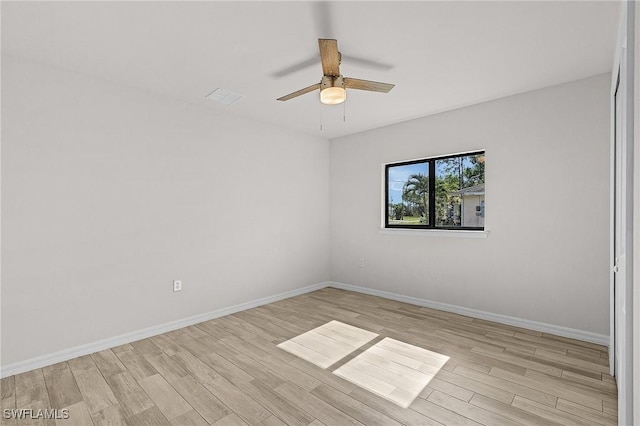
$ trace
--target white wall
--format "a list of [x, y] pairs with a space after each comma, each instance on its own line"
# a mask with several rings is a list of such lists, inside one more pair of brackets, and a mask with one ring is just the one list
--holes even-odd
[[[510, 97], [338, 139], [331, 141], [331, 280], [595, 333], [608, 334], [609, 322], [608, 228], [609, 224], [609, 74]], [[491, 231], [487, 240], [380, 234], [382, 187], [382, 165], [385, 163], [486, 148], [486, 229]], [[365, 267], [358, 267], [359, 258], [364, 258]]]
[[[13, 58], [2, 57], [2, 361], [4, 365], [312, 284], [331, 280], [603, 334], [608, 333], [608, 197], [609, 77], [605, 75], [428, 117], [331, 141], [331, 171], [328, 142], [227, 114]], [[379, 234], [382, 163], [478, 149], [487, 149], [487, 228], [492, 232], [486, 240]], [[183, 279], [184, 291], [171, 292], [172, 279]], [[357, 267], [360, 256], [365, 260], [364, 268]]]
[[[4, 365], [263, 297], [327, 280], [329, 276], [329, 143], [210, 109], [191, 105], [72, 73], [2, 56], [2, 361]], [[172, 279], [183, 279], [184, 290], [178, 294], [171, 291]]]

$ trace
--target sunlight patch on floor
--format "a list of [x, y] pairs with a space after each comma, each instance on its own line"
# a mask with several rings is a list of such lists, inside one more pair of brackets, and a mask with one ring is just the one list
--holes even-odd
[[309, 331], [277, 345], [280, 348], [312, 363], [322, 368], [326, 368], [338, 361], [373, 339], [379, 335], [335, 320]]
[[333, 372], [335, 374], [404, 408], [409, 406], [449, 359], [449, 357], [412, 345], [389, 338], [384, 339], [362, 353]]

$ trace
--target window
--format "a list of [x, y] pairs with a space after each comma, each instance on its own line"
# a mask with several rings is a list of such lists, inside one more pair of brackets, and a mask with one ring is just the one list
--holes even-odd
[[385, 165], [385, 228], [431, 229], [484, 230], [485, 208], [485, 151], [445, 156]]

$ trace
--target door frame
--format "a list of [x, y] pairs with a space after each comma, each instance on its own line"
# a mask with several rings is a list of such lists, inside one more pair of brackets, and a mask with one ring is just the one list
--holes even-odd
[[[634, 294], [633, 290], [634, 276], [634, 243], [634, 188], [634, 159], [634, 91], [635, 75], [634, 70], [635, 44], [635, 2], [624, 2], [621, 12], [620, 28], [613, 67], [611, 89], [611, 110], [610, 233], [610, 371], [615, 375], [618, 386], [618, 416], [619, 424], [632, 424], [634, 419], [633, 393], [638, 384], [633, 384], [634, 372], [633, 351], [638, 342], [634, 342], [633, 336], [634, 316]], [[618, 259], [614, 265], [615, 243], [616, 233], [620, 234]], [[616, 117], [616, 89], [620, 108], [620, 116]], [[616, 133], [617, 119], [621, 119], [620, 131]], [[614, 266], [618, 267], [618, 272], [614, 272]], [[615, 358], [619, 353], [619, 361]]]
[[614, 64], [614, 70], [612, 73], [612, 79], [610, 100], [611, 104], [611, 115], [610, 171], [610, 244], [609, 267], [610, 295], [610, 342], [608, 350], [609, 354], [610, 375], [615, 376], [616, 368], [616, 308], [615, 275], [614, 270], [616, 249], [615, 251], [616, 217], [617, 212], [616, 205], [617, 200], [616, 191], [617, 152], [616, 141], [617, 133], [616, 94], [619, 89], [620, 81], [620, 65], [618, 61], [617, 67]]
[[[634, 73], [634, 133], [633, 137], [635, 150], [633, 169], [635, 186], [633, 190], [634, 194], [633, 206], [634, 216], [633, 243], [634, 253], [638, 253], [634, 256], [633, 271], [633, 328], [634, 332], [633, 351], [633, 388], [632, 411], [633, 419], [636, 423], [640, 422], [640, 370], [640, 339], [638, 335], [640, 332], [640, 183], [640, 139], [640, 120], [635, 118], [635, 114], [640, 111], [640, 70], [636, 70]], [[640, 21], [640, 7], [636, 7], [634, 19], [634, 50], [633, 48], [634, 65], [640, 67], [640, 31], [637, 30], [637, 26]]]

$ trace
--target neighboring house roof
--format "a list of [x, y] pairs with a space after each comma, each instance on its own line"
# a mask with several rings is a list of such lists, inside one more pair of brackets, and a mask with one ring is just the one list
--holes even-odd
[[456, 196], [479, 195], [484, 195], [485, 193], [485, 184], [483, 183], [481, 184], [480, 184], [465, 188], [461, 190], [449, 193], [450, 196]]

